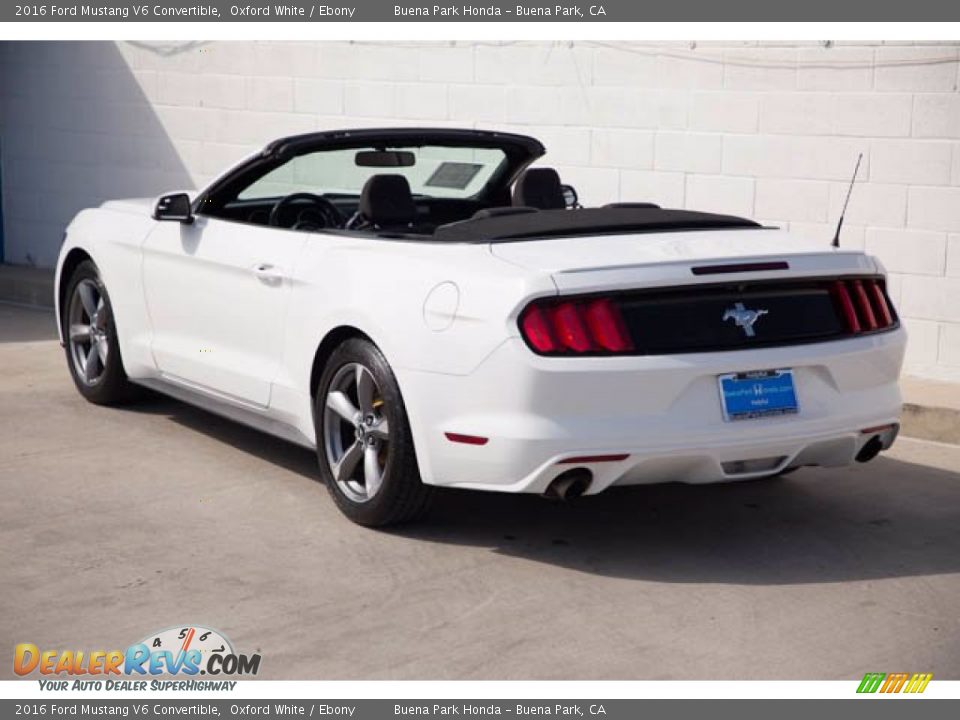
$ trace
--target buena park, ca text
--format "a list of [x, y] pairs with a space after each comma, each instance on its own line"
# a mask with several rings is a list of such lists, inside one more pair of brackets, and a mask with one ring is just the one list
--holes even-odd
[[534, 5], [530, 6], [516, 5], [514, 9], [500, 7], [496, 5], [483, 6], [463, 5], [403, 6], [394, 5], [394, 15], [398, 17], [495, 17], [500, 16], [566, 18], [602, 17], [607, 15], [603, 5], [578, 6], [546, 5]]
[[[502, 715], [505, 707], [499, 704], [482, 705], [464, 704], [403, 705], [397, 703], [394, 707], [394, 715], [399, 716], [485, 716]], [[515, 716], [528, 716], [532, 715], [570, 717], [602, 716], [607, 714], [602, 704], [596, 703], [587, 705], [577, 704], [528, 704], [518, 703], [515, 707]], [[506, 708], [507, 713], [513, 714], [510, 708]]]

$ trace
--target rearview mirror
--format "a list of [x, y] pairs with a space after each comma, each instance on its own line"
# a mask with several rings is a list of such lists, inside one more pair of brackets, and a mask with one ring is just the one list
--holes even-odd
[[562, 185], [560, 186], [566, 209], [571, 209], [580, 207], [577, 192], [573, 186], [569, 185]]
[[416, 157], [414, 153], [410, 151], [358, 151], [355, 156], [355, 166], [362, 167], [392, 168], [399, 167], [411, 167], [415, 165], [416, 161]]
[[158, 199], [153, 216], [155, 220], [171, 221], [175, 221], [188, 224], [193, 222], [193, 218], [191, 204], [188, 194], [184, 193], [177, 193], [162, 196]]

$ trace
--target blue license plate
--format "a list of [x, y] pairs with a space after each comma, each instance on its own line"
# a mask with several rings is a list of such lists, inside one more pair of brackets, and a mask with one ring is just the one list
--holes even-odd
[[798, 404], [794, 381], [793, 371], [789, 369], [772, 370], [735, 373], [718, 376], [724, 420], [731, 421], [798, 413]]

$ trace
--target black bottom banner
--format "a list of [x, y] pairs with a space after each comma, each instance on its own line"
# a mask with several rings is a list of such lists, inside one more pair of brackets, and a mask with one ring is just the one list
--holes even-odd
[[[605, 720], [636, 720], [640, 718], [697, 718], [749, 720], [808, 720], [813, 717], [869, 718], [873, 720], [884, 720], [908, 716], [913, 720], [957, 718], [958, 702], [949, 700], [915, 699], [852, 698], [848, 700], [775, 700], [763, 699], [709, 700], [625, 699], [580, 701], [562, 700], [344, 700], [141, 700], [121, 699], [0, 701], [0, 718], [28, 717], [53, 718], [131, 717], [148, 719], [193, 717], [212, 718], [312, 718], [323, 720], [334, 717], [355, 720], [392, 720], [417, 716], [433, 720], [441, 718], [523, 718], [531, 716], [566, 718], [595, 718]], [[909, 710], [903, 707], [904, 702], [911, 704]]]

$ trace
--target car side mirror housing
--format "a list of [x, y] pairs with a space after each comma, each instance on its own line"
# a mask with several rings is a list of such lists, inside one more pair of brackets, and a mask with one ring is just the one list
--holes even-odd
[[572, 209], [580, 207], [577, 192], [573, 186], [564, 184], [560, 186], [563, 197], [565, 206], [568, 209]]
[[162, 196], [158, 199], [154, 211], [153, 219], [164, 221], [175, 221], [187, 224], [192, 223], [194, 218], [192, 213], [191, 202], [188, 194], [184, 193], [175, 193]]

